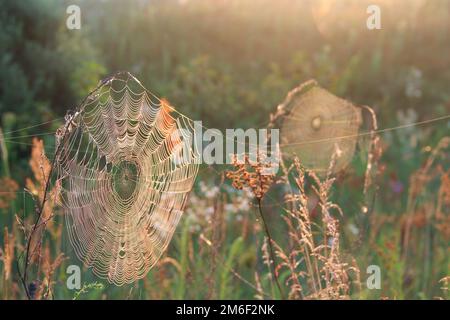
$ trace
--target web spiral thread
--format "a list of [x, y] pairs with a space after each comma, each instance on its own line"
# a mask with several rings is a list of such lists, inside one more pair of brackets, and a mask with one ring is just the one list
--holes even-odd
[[307, 168], [315, 171], [320, 174], [327, 172], [333, 155], [337, 150], [340, 154], [334, 168], [335, 173], [345, 168], [351, 160], [355, 151], [358, 133], [362, 122], [361, 110], [349, 102], [334, 95], [314, 83], [306, 91], [305, 86], [301, 86], [291, 91], [281, 106], [287, 113], [283, 120], [280, 131], [282, 152], [286, 156], [291, 157], [298, 156], [303, 165]]
[[137, 79], [128, 74], [124, 76], [111, 78], [95, 95], [90, 96], [85, 103], [62, 130], [65, 138], [58, 141], [60, 151], [56, 163], [61, 203], [64, 210], [68, 236], [78, 258], [98, 276], [116, 285], [128, 284], [144, 277], [155, 264], [167, 247], [182, 215], [188, 194], [192, 187], [198, 171], [197, 152], [185, 143], [193, 132], [193, 121], [183, 116], [174, 117], [171, 113], [172, 109], [165, 100], [160, 100], [144, 88]]

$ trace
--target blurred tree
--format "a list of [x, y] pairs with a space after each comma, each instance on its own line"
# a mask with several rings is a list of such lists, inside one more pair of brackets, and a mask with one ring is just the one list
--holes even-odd
[[[94, 87], [105, 72], [96, 52], [86, 36], [89, 30], [68, 30], [65, 25], [66, 13], [64, 2], [56, 0], [36, 0], [12, 1], [0, 0], [0, 126], [4, 128], [5, 138], [9, 137], [8, 131], [16, 131], [15, 135], [26, 135], [54, 131], [58, 123], [52, 122], [45, 127], [31, 128], [27, 130], [21, 129], [43, 122], [50, 122], [65, 114], [68, 109], [72, 108]], [[23, 141], [13, 140], [18, 143], [9, 145], [10, 162], [26, 168], [26, 163], [15, 162], [27, 158], [29, 141], [25, 137]]]
[[[18, 119], [16, 126], [30, 124], [29, 115], [44, 117], [48, 113], [55, 113], [63, 114], [68, 107], [72, 107], [78, 99], [87, 93], [89, 88], [96, 84], [98, 80], [105, 71], [98, 61], [98, 57], [82, 31], [66, 29], [65, 24], [66, 13], [62, 1], [48, 0], [6, 1], [2, 0], [0, 16], [0, 41], [2, 45], [0, 49], [0, 110], [2, 115], [7, 111], [17, 113]], [[71, 80], [80, 81], [76, 85], [72, 84]]]

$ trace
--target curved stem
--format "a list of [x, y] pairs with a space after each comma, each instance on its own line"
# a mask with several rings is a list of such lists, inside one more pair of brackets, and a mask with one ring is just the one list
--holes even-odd
[[257, 199], [258, 205], [259, 213], [261, 217], [262, 223], [265, 230], [266, 236], [268, 237], [269, 249], [270, 257], [272, 261], [270, 263], [277, 287], [280, 293], [281, 298], [285, 301], [285, 297], [281, 288], [278, 277], [276, 273], [275, 266], [275, 257], [272, 242], [273, 241], [270, 233], [265, 219], [263, 214], [262, 207], [261, 199], [259, 198]]
[[[20, 279], [25, 291], [27, 297], [30, 301], [33, 298], [30, 293], [27, 282], [29, 265], [30, 265], [30, 256], [31, 244], [33, 236], [37, 230], [41, 220], [43, 211], [47, 200], [50, 186], [50, 181], [53, 174], [55, 165], [64, 141], [67, 137], [68, 128], [72, 120], [68, 120], [64, 127], [64, 134], [61, 142], [55, 152], [55, 154], [50, 167], [50, 170], [47, 177], [43, 176], [46, 180], [44, 190], [43, 198], [39, 206], [36, 210], [37, 215], [35, 222], [29, 235], [27, 239], [25, 255], [25, 260], [24, 264], [23, 273], [20, 271], [20, 267], [19, 263], [20, 257], [18, 258], [17, 263], [18, 270]], [[114, 77], [124, 72], [118, 72], [112, 76], [105, 79], [100, 82], [95, 89], [90, 92], [83, 100], [77, 108], [76, 110], [80, 110], [84, 105], [89, 97], [90, 97], [101, 88], [106, 85]]]

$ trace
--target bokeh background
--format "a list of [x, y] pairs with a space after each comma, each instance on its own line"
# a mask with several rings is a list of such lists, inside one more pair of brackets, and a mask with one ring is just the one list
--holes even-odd
[[[152, 92], [167, 99], [181, 112], [211, 128], [263, 128], [269, 123], [269, 116], [292, 88], [309, 79], [315, 79], [327, 90], [356, 104], [370, 106], [375, 110], [381, 130], [444, 116], [450, 113], [450, 0], [322, 0], [310, 1], [278, 0], [140, 0], [70, 1], [48, 0], [18, 1], [0, 0], [0, 127], [2, 131], [0, 177], [1, 272], [0, 298], [23, 298], [15, 262], [23, 250], [21, 222], [33, 219], [33, 201], [25, 188], [38, 195], [40, 179], [39, 153], [31, 150], [47, 148], [46, 153], [51, 160], [55, 133], [68, 109], [72, 109], [106, 76], [120, 70], [130, 71]], [[377, 182], [378, 188], [371, 222], [371, 233], [364, 238], [362, 246], [353, 246], [361, 204], [365, 157], [358, 157], [334, 186], [333, 198], [346, 213], [340, 222], [343, 254], [359, 265], [364, 285], [367, 265], [378, 264], [383, 272], [381, 290], [354, 289], [351, 298], [429, 299], [448, 296], [444, 277], [449, 276], [449, 143], [444, 137], [450, 134], [449, 119], [380, 133], [383, 150]], [[276, 298], [261, 251], [263, 235], [253, 213], [254, 204], [248, 192], [235, 190], [227, 183], [221, 183], [223, 167], [202, 167], [183, 219], [165, 256], [146, 278], [129, 286], [117, 288], [93, 276], [84, 268], [81, 293], [65, 287], [67, 265], [77, 262], [64, 235], [63, 220], [59, 212], [45, 234], [43, 266], [32, 276], [53, 289], [47, 298], [69, 299], [74, 298], [161, 298], [258, 298], [261, 290]], [[281, 209], [268, 199], [265, 207], [275, 239], [281, 243], [286, 242]], [[368, 30], [366, 26], [368, 4], [377, 4], [381, 7], [382, 30]], [[66, 9], [71, 3], [81, 7], [81, 30], [68, 30]], [[213, 250], [201, 239], [217, 237]], [[405, 223], [411, 240], [404, 244]]]

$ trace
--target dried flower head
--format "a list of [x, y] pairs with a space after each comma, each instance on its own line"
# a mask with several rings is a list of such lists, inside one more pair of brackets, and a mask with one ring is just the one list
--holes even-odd
[[234, 188], [241, 190], [245, 187], [250, 188], [254, 196], [258, 199], [262, 199], [269, 189], [274, 180], [275, 174], [271, 173], [270, 170], [273, 166], [273, 164], [265, 163], [262, 156], [258, 155], [256, 162], [250, 161], [248, 155], [244, 155], [243, 160], [239, 160], [236, 155], [232, 155], [232, 164], [235, 168], [235, 171], [226, 171], [226, 177], [232, 180], [232, 184]]
[[16, 181], [8, 177], [5, 177], [0, 179], [0, 209], [6, 209], [10, 207], [10, 203], [16, 199], [16, 193], [19, 187]]
[[10, 235], [6, 226], [4, 229], [4, 246], [2, 258], [4, 265], [4, 278], [5, 280], [9, 279], [11, 273], [12, 267], [12, 263], [14, 260], [14, 245], [15, 239], [14, 235]]

